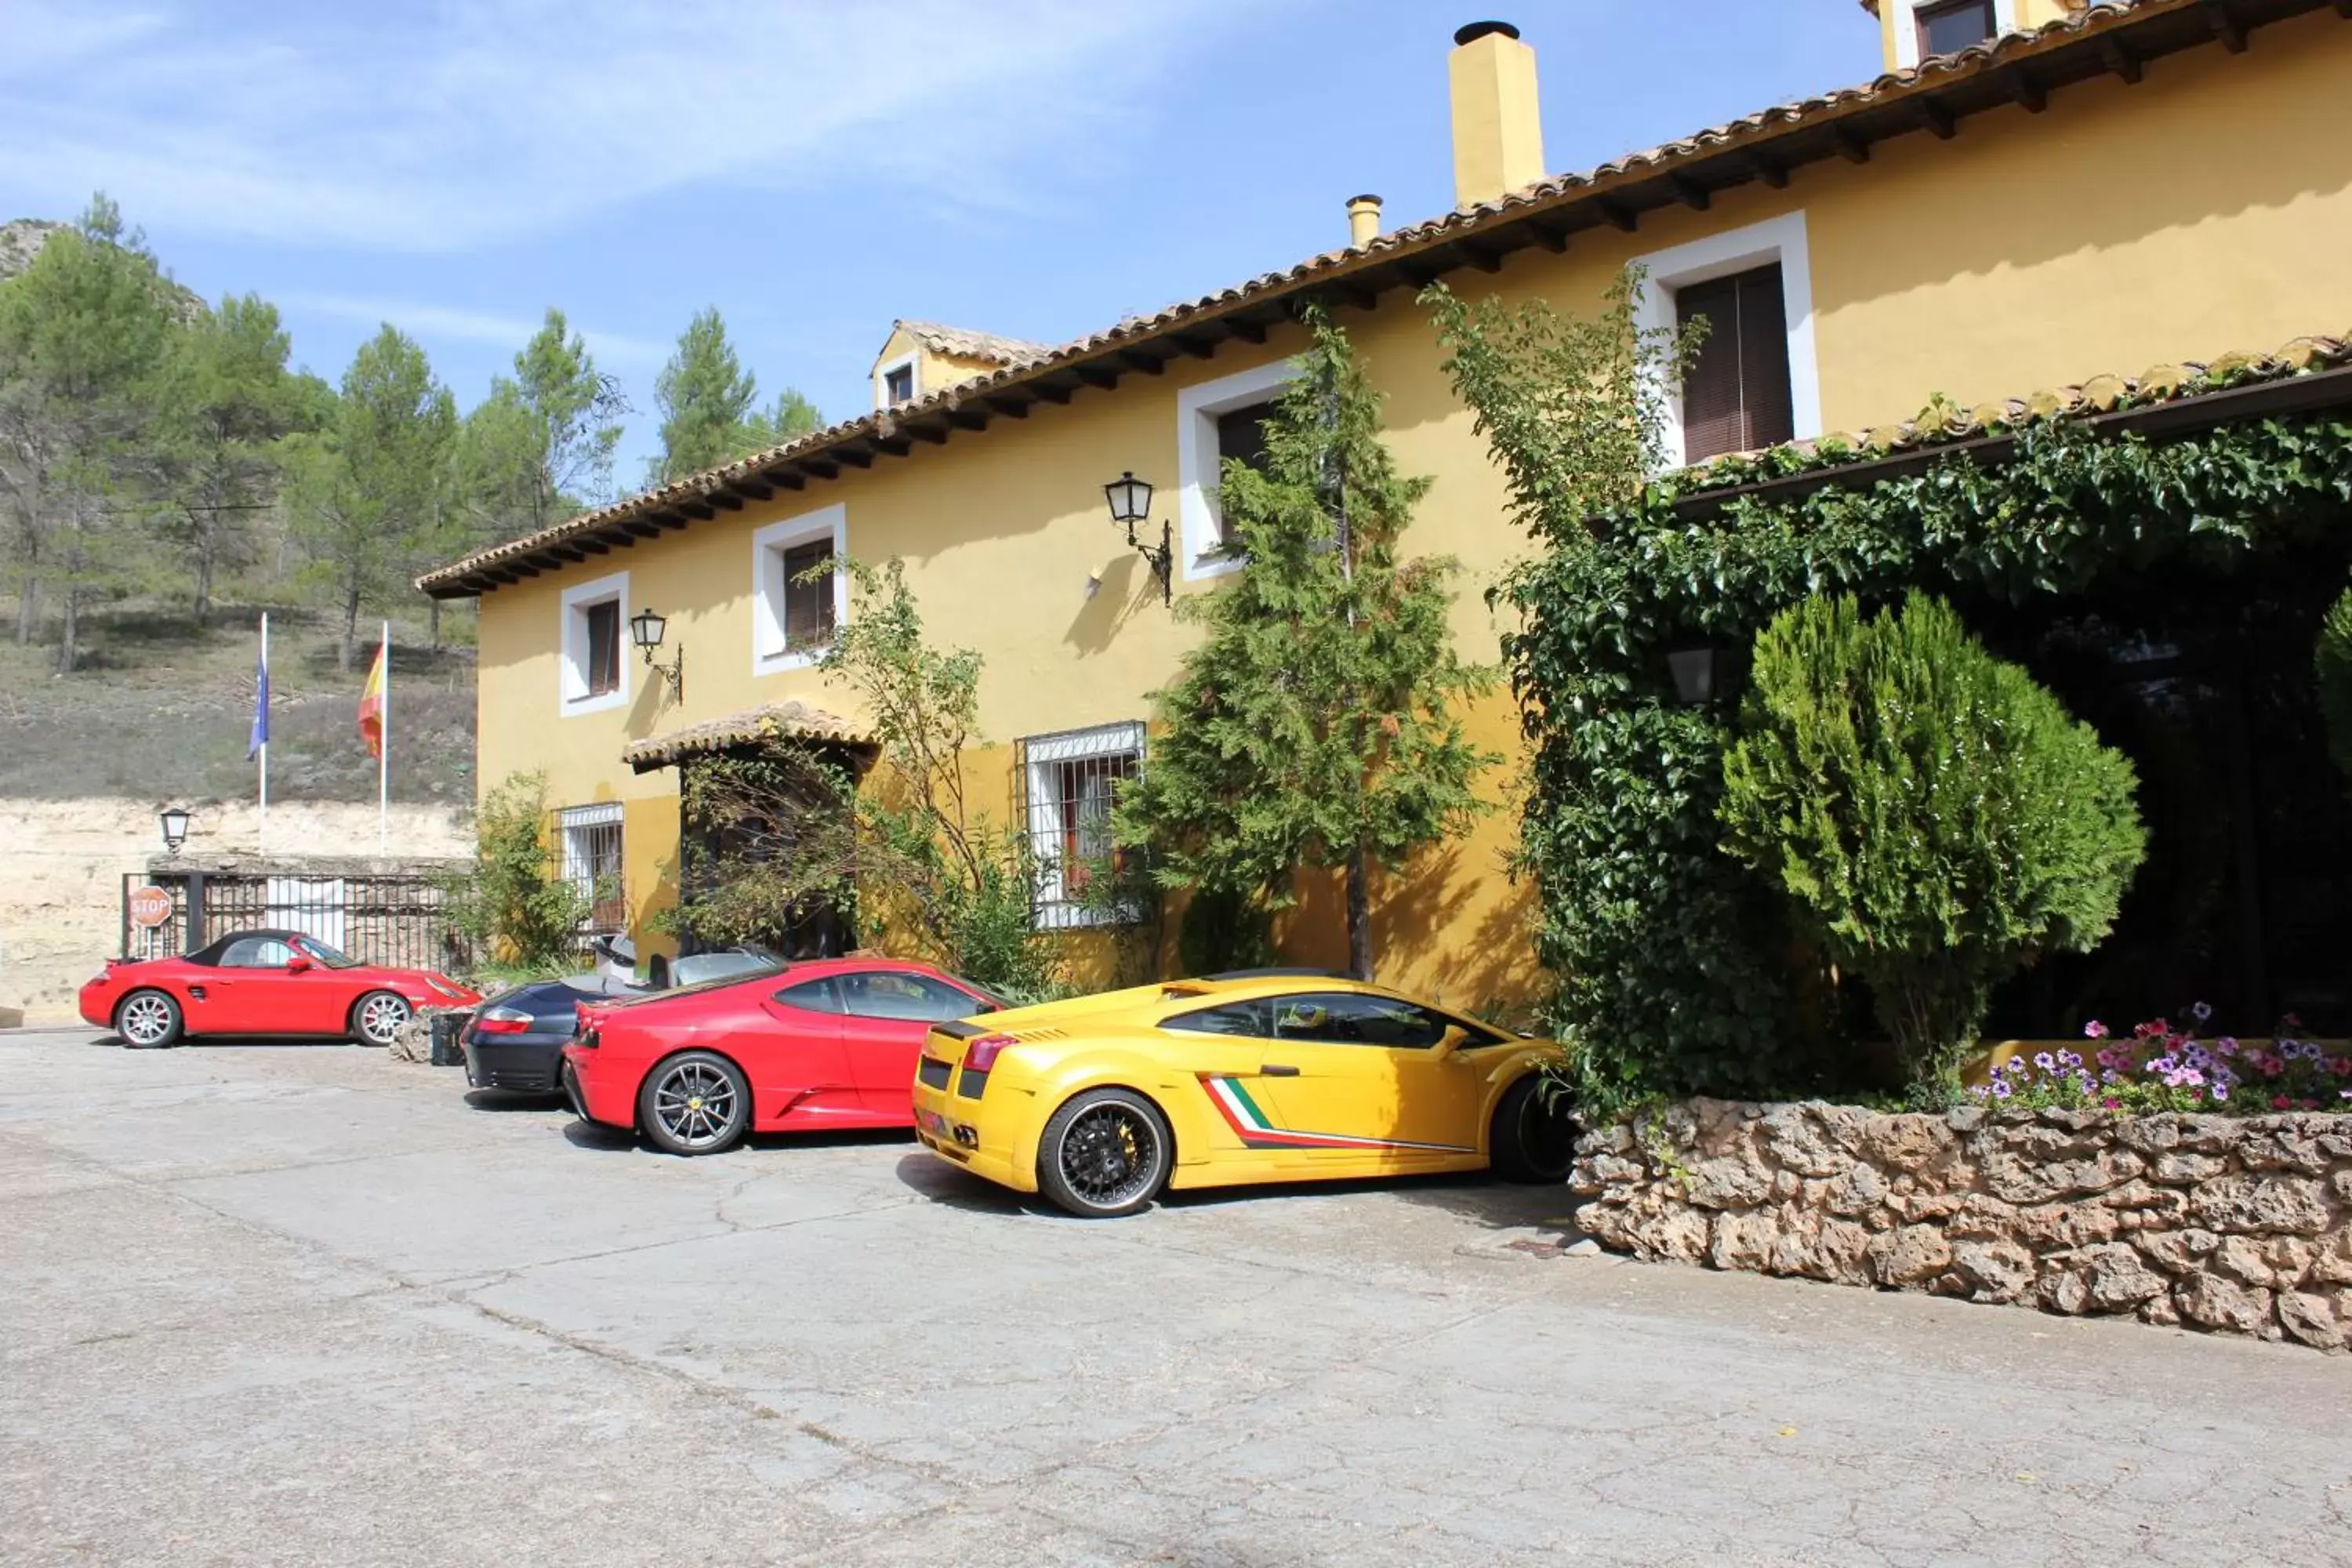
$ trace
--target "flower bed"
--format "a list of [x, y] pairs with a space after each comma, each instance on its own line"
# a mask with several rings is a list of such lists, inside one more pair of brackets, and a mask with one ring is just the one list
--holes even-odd
[[[1598, 1130], [1582, 1139], [1570, 1183], [1582, 1198], [1576, 1223], [1607, 1247], [1647, 1258], [2032, 1306], [2063, 1314], [2131, 1314], [2147, 1322], [2252, 1334], [2337, 1351], [2352, 1337], [2352, 1117], [2308, 1112], [2244, 1116], [2019, 1104], [2074, 1077], [2053, 1058], [2007, 1100], [1937, 1114], [1883, 1115], [1847, 1106], [1695, 1100]], [[2150, 1097], [2213, 1087], [2161, 1081], [2182, 1071], [2179, 1050], [2170, 1074], [2158, 1070]]]
[[[2270, 1111], [2352, 1110], [2352, 1046], [2298, 1037], [2301, 1022], [2290, 1015], [2273, 1039], [2242, 1041], [2227, 1036], [2202, 1042], [2162, 1018], [2138, 1025], [2130, 1037], [2111, 1039], [2104, 1024], [2090, 1024], [2082, 1051], [2062, 1047], [1999, 1050], [1972, 1095], [1988, 1105], [2023, 1108], [2095, 1109], [2139, 1112], [2163, 1110], [2255, 1114]], [[2210, 1011], [2200, 1005], [2190, 1011], [2198, 1025], [2207, 1022]]]

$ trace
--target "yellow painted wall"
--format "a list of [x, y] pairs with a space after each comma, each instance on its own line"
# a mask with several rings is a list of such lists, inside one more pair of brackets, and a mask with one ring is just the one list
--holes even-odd
[[[1812, 165], [1784, 189], [1727, 192], [1709, 211], [1656, 214], [1634, 236], [1580, 234], [1566, 256], [1517, 252], [1496, 276], [1458, 272], [1450, 282], [1587, 310], [1620, 266], [1643, 254], [1801, 208], [1808, 221], [1823, 416], [1831, 431], [1906, 417], [1938, 393], [1966, 403], [2352, 327], [2352, 140], [2322, 121], [2352, 79], [2352, 27], [2326, 14], [2262, 30], [2247, 56], [2209, 48], [2152, 63], [2143, 85], [2100, 82], [2060, 92], [2044, 116], [2011, 109], [1968, 120], [1951, 143], [1921, 135], [1880, 147], [1868, 165]], [[845, 505], [850, 552], [867, 561], [903, 556], [933, 635], [984, 651], [983, 721], [992, 742], [1149, 715], [1145, 693], [1166, 679], [1192, 637], [1162, 609], [1156, 583], [1108, 522], [1099, 486], [1126, 468], [1161, 484], [1158, 509], [1173, 515], [1178, 391], [1296, 352], [1296, 337], [1239, 344], [1010, 419], [740, 514], [488, 595], [481, 613], [481, 774], [486, 785], [518, 769], [544, 768], [554, 805], [625, 800], [629, 892], [641, 914], [673, 896], [657, 868], [676, 854], [676, 773], [632, 776], [616, 760], [628, 741], [786, 697], [846, 710], [814, 671], [752, 674], [750, 531], [825, 505]], [[1388, 437], [1404, 470], [1436, 476], [1411, 542], [1465, 563], [1454, 626], [1466, 655], [1493, 659], [1499, 630], [1481, 594], [1527, 543], [1506, 516], [1503, 480], [1443, 378], [1425, 312], [1397, 290], [1370, 313], [1341, 312], [1387, 401]], [[1537, 982], [1524, 933], [1527, 895], [1502, 877], [1514, 816], [1506, 809], [1415, 874], [1379, 889], [1381, 975], [1467, 1006], [1523, 993]], [[671, 646], [685, 647], [688, 704], [681, 710], [633, 663], [629, 707], [579, 718], [558, 716], [558, 596], [569, 584], [625, 568], [632, 599], [669, 614]], [[1336, 898], [1318, 888], [1284, 933], [1287, 957], [1330, 963], [1345, 956]], [[1474, 714], [1474, 733], [1490, 748], [1517, 755], [1514, 713], [1499, 694]], [[1009, 752], [974, 757], [993, 806], [1011, 809]], [[1086, 595], [1088, 574], [1108, 563], [1100, 594]]]

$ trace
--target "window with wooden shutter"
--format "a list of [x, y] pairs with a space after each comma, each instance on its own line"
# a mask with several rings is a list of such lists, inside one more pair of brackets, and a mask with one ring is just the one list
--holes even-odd
[[618, 600], [608, 600], [584, 606], [587, 681], [587, 697], [605, 696], [618, 689], [620, 672], [620, 651], [621, 607]]
[[831, 574], [824, 570], [834, 563], [835, 549], [830, 539], [819, 539], [781, 552], [783, 578], [783, 620], [786, 649], [797, 652], [823, 647], [830, 641], [835, 630], [835, 586]]
[[1682, 418], [1685, 461], [1693, 462], [1726, 453], [1754, 450], [1792, 439], [1793, 421], [1786, 317], [1780, 265], [1776, 263], [1732, 276], [1684, 287], [1675, 292], [1678, 315], [1683, 325], [1705, 317], [1710, 329], [1683, 383]]

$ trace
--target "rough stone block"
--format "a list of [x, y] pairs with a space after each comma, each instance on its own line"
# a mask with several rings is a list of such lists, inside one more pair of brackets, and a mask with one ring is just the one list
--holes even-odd
[[2212, 1229], [2253, 1234], [2316, 1234], [2326, 1226], [2328, 1212], [2323, 1189], [2315, 1180], [2273, 1175], [2242, 1175], [2221, 1178], [2198, 1187], [2191, 1194], [2191, 1209], [2201, 1224]]
[[2342, 1349], [2346, 1341], [2332, 1304], [2324, 1296], [2286, 1290], [2275, 1299], [2278, 1321], [2287, 1336], [2309, 1346], [2330, 1351]]
[[1971, 1299], [1981, 1302], [2008, 1303], [2020, 1300], [2035, 1280], [2036, 1264], [2032, 1255], [2013, 1242], [1997, 1241], [1962, 1241], [1953, 1247], [1953, 1272], [1967, 1282]]
[[1916, 1224], [1875, 1236], [1867, 1243], [1865, 1253], [1867, 1273], [1874, 1283], [1894, 1287], [1916, 1285], [1944, 1272], [1953, 1262], [1953, 1248], [1939, 1227]]
[[2254, 1238], [2240, 1235], [2231, 1235], [2224, 1238], [2216, 1251], [2207, 1261], [2207, 1267], [2229, 1278], [2251, 1286], [2269, 1287], [2274, 1283], [2274, 1274], [2265, 1258], [2263, 1244]]
[[2170, 1184], [2191, 1184], [2222, 1175], [2228, 1169], [2228, 1161], [2217, 1155], [2173, 1152], [2161, 1154], [2154, 1162], [2151, 1173], [2155, 1181]]
[[2188, 1274], [2200, 1268], [2202, 1260], [2218, 1247], [2221, 1239], [2215, 1233], [2194, 1227], [2183, 1231], [2142, 1233], [2135, 1238], [2137, 1247], [2159, 1267], [2173, 1274]]
[[2101, 1312], [2131, 1311], [2147, 1300], [2168, 1294], [2168, 1280], [2146, 1266], [2137, 1251], [2126, 1243], [2111, 1243], [2085, 1248], [2075, 1257], [2087, 1282], [2091, 1308]]
[[2184, 1318], [2200, 1326], [2256, 1334], [2272, 1326], [2273, 1306], [2270, 1291], [2235, 1284], [2217, 1275], [2199, 1273], [2180, 1281], [2175, 1289], [2175, 1301]]
[[1744, 1155], [1704, 1160], [1690, 1169], [1683, 1184], [1690, 1202], [1701, 1207], [1715, 1209], [1748, 1209], [1765, 1201], [1772, 1187], [1769, 1174], [1751, 1158]]
[[1865, 1158], [1893, 1172], [1917, 1172], [1956, 1153], [1958, 1143], [1947, 1121], [1927, 1115], [1874, 1115], [1863, 1123], [1860, 1132], [1861, 1152]]
[[1774, 1215], [1766, 1212], [1750, 1211], [1721, 1214], [1714, 1222], [1708, 1260], [1718, 1269], [1766, 1272], [1779, 1235], [1779, 1225]]

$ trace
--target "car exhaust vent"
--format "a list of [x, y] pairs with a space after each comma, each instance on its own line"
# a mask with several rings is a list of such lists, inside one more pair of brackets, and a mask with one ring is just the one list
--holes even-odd
[[1024, 1043], [1068, 1037], [1066, 1030], [1056, 1026], [1046, 1026], [1038, 1028], [1015, 1032], [1013, 1037]]

